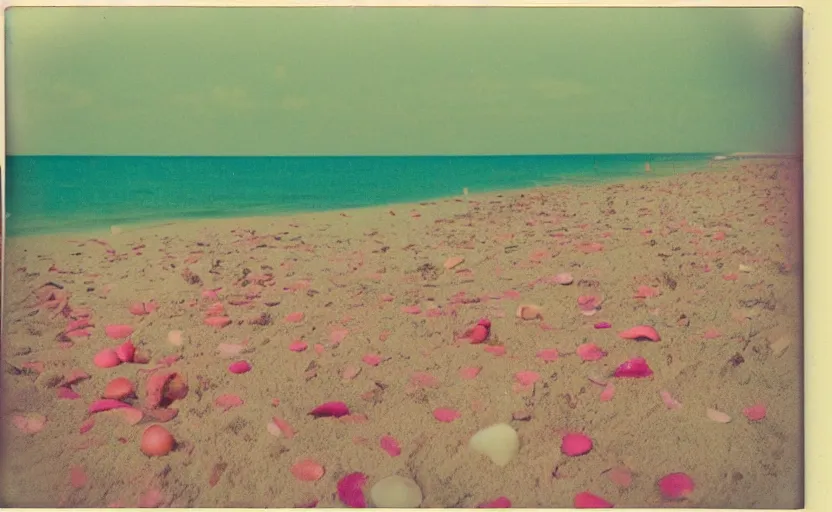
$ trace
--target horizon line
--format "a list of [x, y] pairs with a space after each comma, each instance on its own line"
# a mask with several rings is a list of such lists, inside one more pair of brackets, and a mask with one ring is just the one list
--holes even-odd
[[125, 158], [141, 157], [148, 158], [191, 158], [195, 157], [204, 158], [392, 158], [437, 157], [505, 157], [566, 156], [618, 156], [635, 155], [639, 156], [662, 155], [747, 155], [798, 156], [802, 153], [782, 152], [731, 152], [709, 151], [678, 151], [676, 152], [609, 152], [587, 153], [468, 153], [404, 154], [265, 154], [230, 154], [226, 155], [214, 154], [75, 154], [40, 154], [36, 153], [14, 154], [7, 154], [6, 158], [23, 157], [102, 157]]

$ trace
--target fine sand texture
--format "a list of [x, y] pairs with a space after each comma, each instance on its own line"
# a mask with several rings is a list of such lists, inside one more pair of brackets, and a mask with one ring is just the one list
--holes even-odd
[[[386, 476], [399, 475], [415, 480], [423, 495], [422, 507], [572, 507], [578, 493], [587, 492], [618, 507], [796, 508], [802, 506], [802, 346], [800, 200], [801, 174], [798, 161], [732, 160], [726, 169], [610, 184], [550, 187], [368, 209], [277, 217], [181, 222], [88, 234], [12, 238], [7, 241], [2, 387], [2, 446], [0, 493], [4, 506], [337, 507], [371, 500], [370, 488]], [[479, 430], [497, 423], [507, 423], [519, 434], [520, 452], [503, 468], [468, 447], [468, 439]], [[175, 448], [165, 456], [148, 457], [139, 449], [143, 433], [150, 424], [162, 425], [175, 437]], [[125, 376], [136, 390], [118, 403], [100, 401], [110, 380]], [[592, 450], [574, 457], [562, 453], [562, 438], [569, 432], [590, 437]], [[659, 341], [621, 337], [636, 325], [654, 328]], [[633, 379], [616, 368], [633, 358], [643, 358], [651, 371], [632, 363]], [[676, 492], [656, 482], [675, 472]], [[323, 418], [309, 413], [329, 401], [344, 404], [324, 407]], [[485, 317], [492, 326], [470, 329]]]

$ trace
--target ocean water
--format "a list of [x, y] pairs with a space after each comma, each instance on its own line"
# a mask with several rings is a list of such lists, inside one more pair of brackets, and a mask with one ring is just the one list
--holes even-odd
[[7, 160], [6, 183], [7, 236], [15, 236], [103, 229], [115, 224], [144, 223], [175, 219], [249, 216], [331, 210], [420, 201], [460, 195], [466, 186], [471, 194], [555, 184], [597, 183], [645, 177], [645, 162], [650, 161], [654, 176], [708, 169], [714, 154], [645, 155], [420, 156], [394, 157], [210, 157], [78, 156], [10, 156]]

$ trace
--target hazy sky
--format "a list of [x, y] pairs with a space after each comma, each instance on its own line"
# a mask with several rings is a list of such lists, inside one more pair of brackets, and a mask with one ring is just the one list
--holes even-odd
[[6, 11], [8, 148], [11, 154], [97, 154], [214, 155], [556, 153], [800, 151], [800, 11], [796, 9], [633, 9], [295, 8], [205, 9], [159, 8], [16, 8]]

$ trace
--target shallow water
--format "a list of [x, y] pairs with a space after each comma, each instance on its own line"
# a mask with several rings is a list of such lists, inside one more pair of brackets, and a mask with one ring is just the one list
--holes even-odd
[[660, 155], [630, 154], [621, 155], [421, 156], [397, 157], [189, 157], [81, 156], [13, 156], [8, 158], [7, 179], [7, 232], [9, 236], [39, 234], [107, 228], [112, 225], [173, 219], [230, 217], [331, 210], [418, 201], [458, 195], [466, 188], [472, 193], [517, 189], [546, 185], [603, 182], [645, 176], [645, 162], [649, 161], [653, 175], [658, 176], [708, 168], [712, 163], [712, 154], [676, 154]]

